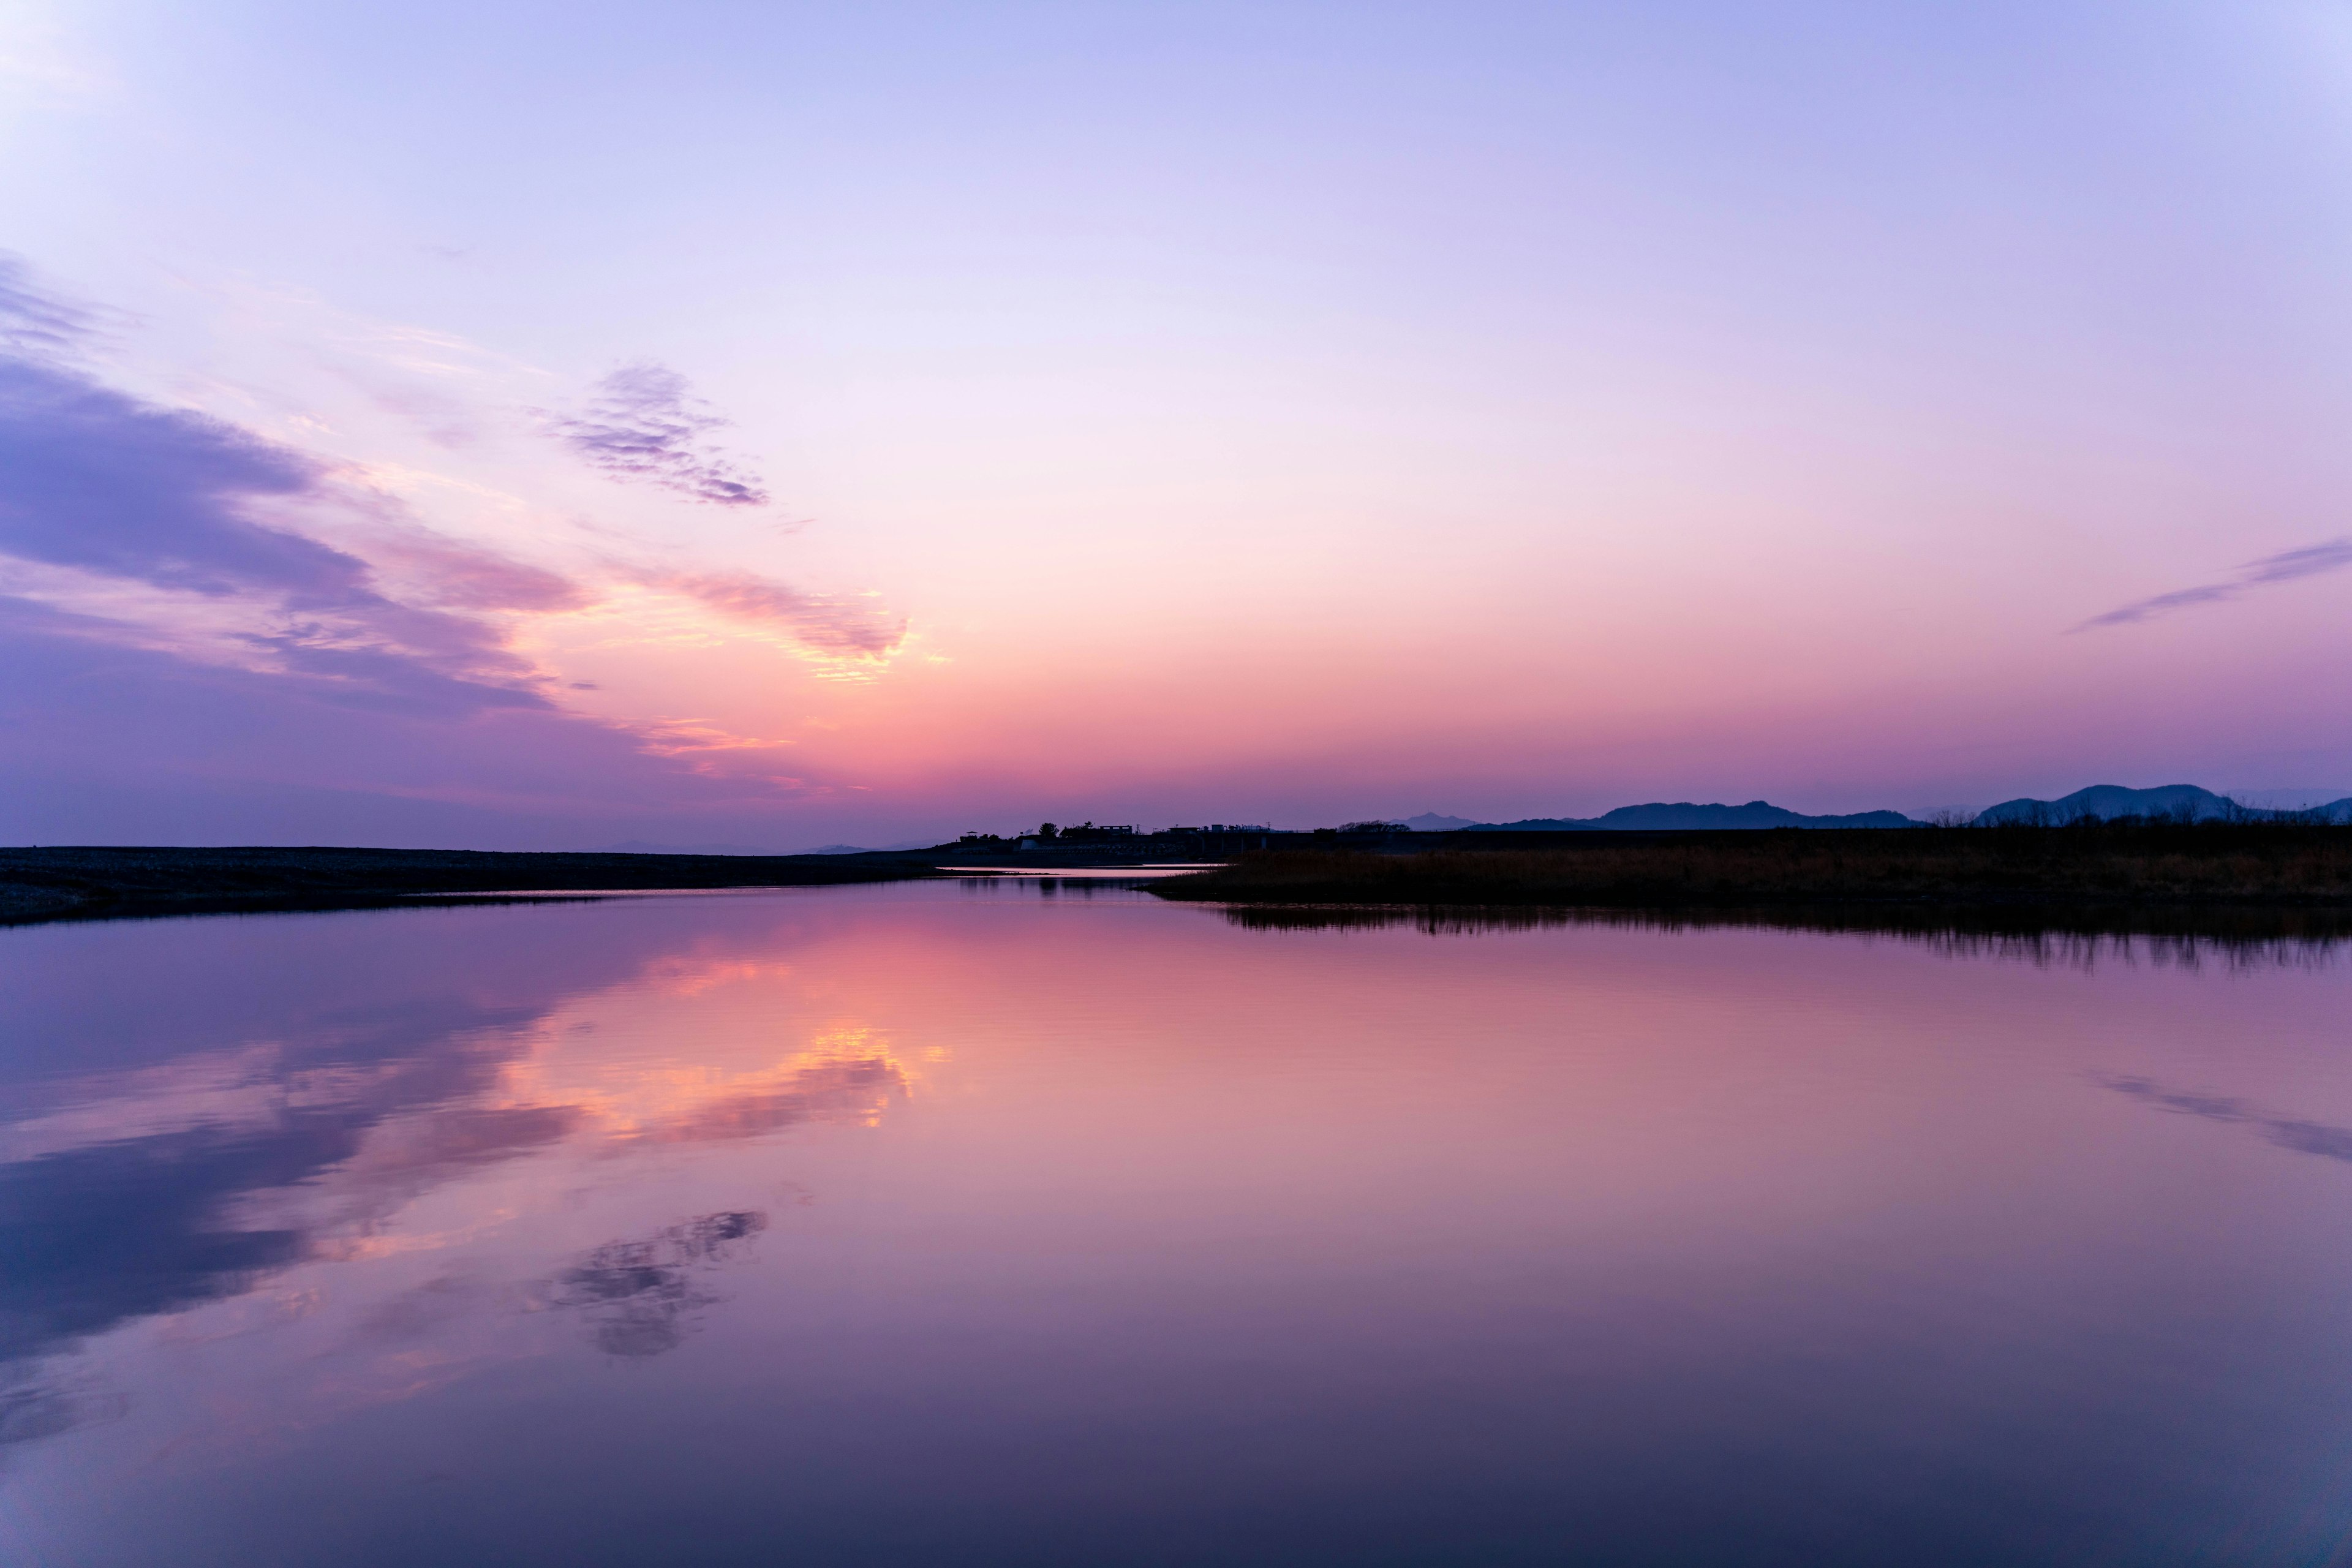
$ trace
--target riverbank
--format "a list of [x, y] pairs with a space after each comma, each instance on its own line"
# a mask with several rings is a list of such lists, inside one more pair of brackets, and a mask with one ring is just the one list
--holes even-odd
[[1247, 855], [1221, 868], [1159, 882], [1151, 890], [1161, 898], [1242, 904], [1362, 906], [1541, 906], [1664, 910], [1824, 905], [2100, 906], [2134, 909], [2273, 907], [2352, 910], [2352, 828], [2272, 825], [2136, 823], [2047, 827], [1734, 831], [1646, 836], [1639, 842], [1614, 842], [1599, 835], [1559, 835], [1560, 841], [1527, 848], [1463, 847], [1391, 855], [1346, 850], [1280, 850]]
[[942, 851], [779, 857], [594, 853], [523, 853], [327, 847], [77, 847], [0, 848], [0, 924], [157, 915], [374, 907], [512, 895], [583, 896], [592, 891], [824, 886], [934, 876]]

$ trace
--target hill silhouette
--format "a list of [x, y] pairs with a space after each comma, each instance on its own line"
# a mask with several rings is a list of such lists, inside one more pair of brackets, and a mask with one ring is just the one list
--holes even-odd
[[1853, 814], [1808, 816], [1757, 800], [1736, 806], [1723, 804], [1654, 803], [1619, 807], [1594, 818], [1534, 818], [1507, 823], [1480, 825], [1480, 831], [1644, 831], [1700, 829], [1831, 828], [1890, 828], [1920, 826], [1911, 818], [1892, 810]]
[[2311, 820], [2329, 822], [2352, 822], [2352, 796], [2302, 811], [2284, 811], [2251, 807], [2197, 785], [2177, 784], [2141, 789], [2105, 784], [2086, 787], [2052, 801], [2021, 796], [1988, 808], [1974, 820], [1981, 826], [2012, 823], [2051, 825], [2069, 823], [2087, 818], [2166, 817], [2193, 821], [2227, 820]]

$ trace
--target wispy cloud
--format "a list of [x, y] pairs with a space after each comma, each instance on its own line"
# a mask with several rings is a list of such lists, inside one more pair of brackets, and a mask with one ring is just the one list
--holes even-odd
[[381, 530], [366, 542], [367, 556], [380, 576], [392, 575], [404, 582], [404, 597], [441, 609], [478, 612], [515, 611], [546, 613], [580, 608], [591, 600], [587, 589], [565, 576], [411, 524]]
[[2070, 630], [2079, 632], [2102, 626], [2133, 624], [2187, 608], [2235, 599], [2253, 589], [2334, 572], [2352, 565], [2352, 538], [2340, 538], [2281, 552], [2248, 563], [2231, 579], [2174, 591], [2137, 601], [2084, 622]]
[[564, 603], [577, 597], [560, 578], [412, 528], [401, 552], [424, 603], [390, 597], [369, 560], [311, 538], [256, 521], [248, 513], [259, 503], [333, 503], [332, 486], [321, 464], [215, 419], [144, 403], [71, 372], [28, 359], [0, 359], [0, 468], [10, 479], [0, 497], [0, 556], [58, 570], [92, 584], [134, 584], [161, 593], [152, 607], [173, 620], [172, 598], [191, 605], [190, 620], [236, 628], [215, 646], [245, 652], [242, 661], [343, 687], [364, 700], [389, 698], [455, 708], [541, 704], [528, 663], [506, 649], [503, 628], [472, 611], [483, 606]]
[[681, 593], [734, 619], [775, 626], [812, 650], [838, 657], [879, 659], [897, 650], [907, 634], [906, 619], [885, 612], [870, 602], [810, 593], [744, 571], [675, 575], [656, 578], [653, 584]]
[[[809, 592], [751, 572], [673, 561], [656, 568], [599, 552], [558, 571], [467, 536], [467, 508], [444, 508], [455, 527], [428, 526], [409, 498], [412, 475], [289, 445], [247, 424], [153, 401], [111, 384], [81, 352], [117, 318], [47, 295], [20, 265], [0, 256], [0, 817], [56, 823], [182, 822], [194, 810], [218, 832], [268, 841], [290, 831], [439, 840], [520, 825], [543, 842], [557, 820], [652, 813], [767, 812], [829, 785], [780, 772], [782, 744], [568, 710], [559, 700], [596, 686], [541, 666], [542, 642], [520, 634], [536, 616], [605, 616], [626, 644], [671, 619], [797, 654], [824, 679], [861, 679], [882, 668], [905, 638], [906, 624], [868, 597]], [[682, 383], [656, 372], [634, 407], [684, 409], [684, 427], [652, 429], [648, 471], [660, 481], [739, 487], [710, 498], [732, 504], [765, 496], [712, 469], [697, 437], [716, 421], [688, 405]]]
[[0, 252], [0, 350], [15, 355], [55, 353], [80, 346], [96, 330], [97, 312], [44, 293], [31, 282], [29, 270], [19, 258]]
[[618, 369], [598, 383], [599, 395], [576, 416], [549, 416], [550, 427], [565, 446], [596, 468], [617, 479], [646, 481], [705, 503], [728, 506], [765, 506], [770, 497], [761, 480], [705, 441], [707, 435], [731, 423], [691, 394], [685, 376], [647, 361]]
[[[419, 528], [385, 497], [346, 495], [329, 465], [219, 419], [147, 402], [104, 384], [54, 353], [84, 337], [90, 314], [47, 297], [13, 263], [0, 274], [0, 556], [16, 583], [47, 584], [49, 601], [100, 600], [158, 626], [117, 623], [115, 640], [150, 647], [171, 643], [168, 622], [210, 629], [196, 638], [226, 661], [286, 676], [315, 693], [449, 713], [549, 704], [531, 665], [507, 648], [505, 628], [486, 611], [569, 607], [582, 596], [566, 579]], [[373, 541], [405, 589], [395, 589], [371, 559], [259, 519], [268, 509], [332, 510], [341, 504], [369, 515]], [[106, 616], [63, 621], [81, 638], [106, 636]]]

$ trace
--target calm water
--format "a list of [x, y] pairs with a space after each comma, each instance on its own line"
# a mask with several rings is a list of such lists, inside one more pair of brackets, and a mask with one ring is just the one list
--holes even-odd
[[0, 1559], [13, 1564], [1195, 1563], [2314, 1563], [2337, 1561], [2352, 1528], [2352, 972], [2338, 962], [2035, 962], [1889, 940], [1771, 931], [1253, 930], [1130, 891], [1042, 889], [929, 886], [26, 929], [0, 936]]

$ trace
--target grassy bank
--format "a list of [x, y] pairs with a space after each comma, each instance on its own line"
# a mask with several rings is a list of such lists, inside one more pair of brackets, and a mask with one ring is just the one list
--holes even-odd
[[1151, 890], [1164, 898], [1265, 905], [1543, 906], [1668, 910], [1819, 905], [2127, 906], [2145, 908], [2273, 906], [2352, 909], [2352, 828], [2301, 826], [2168, 823], [2025, 827], [1756, 831], [1661, 835], [1617, 844], [1602, 834], [1559, 835], [1560, 841], [1525, 848], [1465, 848], [1400, 854], [1281, 849], [1245, 856], [1221, 869], [1160, 881]]
[[352, 848], [0, 847], [0, 923], [159, 914], [364, 907], [498, 893], [831, 885], [931, 876], [937, 857], [924, 854], [756, 857], [590, 853], [511, 853]]

